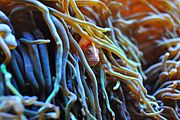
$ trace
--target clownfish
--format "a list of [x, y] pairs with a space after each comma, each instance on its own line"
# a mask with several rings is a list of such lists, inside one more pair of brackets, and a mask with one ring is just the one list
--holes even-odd
[[83, 51], [87, 61], [90, 66], [94, 66], [98, 64], [100, 60], [99, 55], [99, 50], [94, 44], [87, 40], [83, 38], [82, 37], [79, 41], [79, 45]]

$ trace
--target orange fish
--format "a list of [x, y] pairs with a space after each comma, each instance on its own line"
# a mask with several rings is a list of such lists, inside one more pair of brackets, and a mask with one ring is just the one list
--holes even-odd
[[93, 44], [89, 41], [85, 39], [81, 38], [79, 42], [79, 45], [83, 51], [85, 55], [87, 61], [90, 66], [94, 66], [98, 64], [100, 59], [99, 58], [99, 49]]

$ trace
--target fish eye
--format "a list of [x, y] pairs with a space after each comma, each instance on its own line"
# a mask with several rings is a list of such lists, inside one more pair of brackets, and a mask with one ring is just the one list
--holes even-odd
[[88, 54], [91, 54], [92, 52], [89, 48], [87, 51]]

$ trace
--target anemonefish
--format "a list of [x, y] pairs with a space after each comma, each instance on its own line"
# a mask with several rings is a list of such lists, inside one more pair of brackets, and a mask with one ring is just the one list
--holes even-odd
[[90, 43], [92, 42], [85, 39], [81, 38], [79, 41], [79, 45], [83, 51], [87, 61], [90, 66], [94, 66], [98, 64], [100, 59], [99, 56], [99, 49], [92, 43]]

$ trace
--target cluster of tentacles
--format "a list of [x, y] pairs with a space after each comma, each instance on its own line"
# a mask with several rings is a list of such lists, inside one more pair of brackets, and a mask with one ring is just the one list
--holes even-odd
[[[129, 120], [160, 119], [165, 120], [169, 119], [176, 120], [180, 119], [179, 108], [180, 90], [180, 7], [180, 0], [104, 0], [100, 1], [96, 0], [0, 0], [0, 84], [0, 119], [38, 119], [87, 120]], [[99, 51], [100, 62], [95, 66], [90, 66], [85, 57], [84, 52], [78, 43], [80, 38], [90, 41]]]

